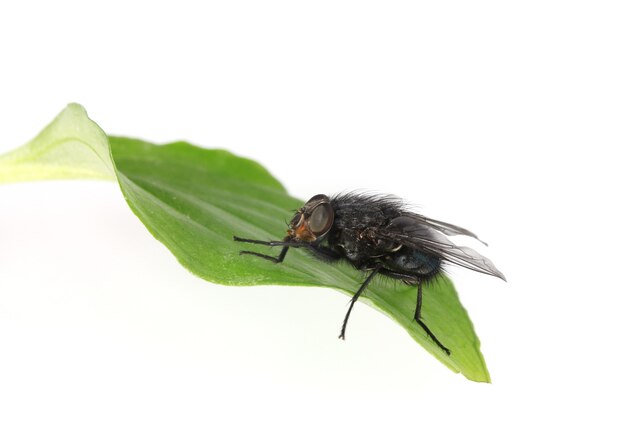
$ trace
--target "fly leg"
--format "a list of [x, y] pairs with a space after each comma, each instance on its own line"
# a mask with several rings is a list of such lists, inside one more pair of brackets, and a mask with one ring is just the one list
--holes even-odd
[[353, 307], [359, 297], [373, 278], [378, 272], [381, 267], [380, 265], [375, 267], [351, 299], [349, 308], [346, 314], [342, 325], [341, 332], [339, 338], [345, 340], [345, 333], [348, 320]]
[[289, 248], [289, 246], [284, 246], [278, 256], [272, 256], [256, 252], [251, 251], [243, 250], [238, 253], [241, 255], [252, 255], [271, 261], [275, 263], [281, 263], [284, 259]]
[[421, 319], [422, 295], [422, 280], [418, 277], [381, 268], [380, 273], [393, 278], [402, 280], [409, 284], [417, 284], [417, 301], [414, 316], [415, 321], [419, 324], [431, 339], [448, 355], [450, 355], [450, 350], [443, 345]]
[[257, 244], [261, 245], [274, 246], [282, 246], [283, 248], [278, 256], [271, 256], [264, 254], [256, 252], [244, 250], [240, 251], [240, 255], [249, 254], [247, 255], [252, 255], [271, 261], [275, 263], [279, 263], [283, 262], [289, 248], [290, 247], [300, 247], [309, 245], [292, 241], [288, 238], [282, 241], [266, 241], [247, 239], [240, 238], [236, 236], [233, 236], [234, 241], [241, 242]]
[[416, 321], [424, 330], [431, 339], [449, 356], [451, 351], [443, 345], [421, 319], [422, 293], [422, 281], [418, 277], [417, 282], [417, 302], [414, 317]]

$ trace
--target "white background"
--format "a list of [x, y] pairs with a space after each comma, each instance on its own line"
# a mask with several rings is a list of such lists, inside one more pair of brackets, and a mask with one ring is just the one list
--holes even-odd
[[453, 268], [452, 276], [479, 334], [494, 384], [476, 384], [448, 371], [387, 318], [361, 303], [354, 310], [346, 343], [336, 340], [348, 297], [330, 290], [276, 287], [230, 288], [206, 283], [186, 272], [163, 246], [153, 240], [125, 204], [116, 184], [93, 182], [51, 182], [0, 186], [0, 445], [430, 445], [622, 445], [624, 441], [624, 224], [624, 163], [626, 103], [625, 16], [621, 2], [242, 2], [100, 3], [58, 1], [0, 6], [0, 152], [27, 142], [70, 101], [80, 102], [107, 132], [161, 142], [182, 139], [207, 147], [223, 147], [260, 161], [299, 198], [357, 188], [394, 193], [421, 206], [425, 214], [470, 228], [491, 244], [485, 252], [507, 276], [509, 283]]

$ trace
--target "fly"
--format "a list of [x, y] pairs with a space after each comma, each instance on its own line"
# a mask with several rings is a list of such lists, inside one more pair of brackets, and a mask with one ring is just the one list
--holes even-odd
[[442, 264], [450, 263], [506, 280], [504, 276], [491, 261], [471, 248], [456, 245], [445, 236], [465, 235], [479, 240], [475, 234], [458, 226], [425, 217], [411, 211], [397, 198], [390, 196], [370, 195], [355, 193], [347, 193], [331, 197], [321, 194], [315, 195], [299, 209], [289, 223], [286, 237], [280, 241], [264, 241], [234, 237], [235, 241], [262, 245], [283, 247], [277, 257], [245, 250], [239, 254], [257, 256], [275, 263], [282, 263], [290, 247], [307, 249], [320, 259], [329, 262], [345, 260], [357, 269], [367, 273], [366, 278], [352, 298], [341, 328], [339, 338], [345, 339], [346, 326], [353, 306], [375, 276], [380, 274], [416, 286], [416, 304], [414, 319], [432, 340], [449, 356], [451, 351], [443, 345], [422, 319], [421, 313], [423, 284], [442, 274]]

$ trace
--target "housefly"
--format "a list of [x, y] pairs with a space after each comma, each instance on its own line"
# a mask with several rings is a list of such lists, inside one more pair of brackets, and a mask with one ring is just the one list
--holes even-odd
[[257, 256], [275, 263], [282, 263], [290, 247], [307, 249], [319, 259], [331, 262], [345, 260], [357, 269], [367, 272], [366, 278], [352, 298], [341, 328], [339, 338], [344, 339], [348, 320], [354, 304], [375, 276], [380, 274], [416, 286], [416, 304], [414, 319], [432, 340], [449, 356], [451, 352], [438, 339], [422, 319], [421, 313], [423, 284], [441, 275], [443, 264], [450, 263], [506, 280], [504, 276], [491, 261], [471, 248], [456, 245], [446, 236], [465, 235], [479, 240], [475, 234], [458, 226], [435, 220], [413, 212], [395, 197], [357, 193], [346, 193], [331, 197], [321, 194], [314, 196], [297, 211], [289, 223], [286, 237], [280, 241], [264, 241], [234, 237], [235, 241], [247, 243], [283, 247], [277, 257], [252, 251], [241, 251], [240, 254]]

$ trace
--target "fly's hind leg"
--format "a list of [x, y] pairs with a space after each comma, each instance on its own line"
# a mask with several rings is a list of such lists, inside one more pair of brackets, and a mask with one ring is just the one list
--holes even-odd
[[422, 296], [422, 279], [419, 277], [407, 274], [401, 273], [386, 269], [381, 269], [380, 273], [389, 277], [402, 280], [409, 284], [417, 285], [417, 301], [414, 315], [414, 319], [432, 340], [448, 355], [450, 355], [450, 350], [443, 345], [434, 334], [422, 320], [421, 318]]
[[437, 338], [433, 333], [421, 319], [422, 293], [422, 280], [418, 278], [417, 281], [417, 300], [415, 312], [414, 316], [415, 320], [424, 330], [433, 341], [449, 356], [451, 351], [443, 345]]

